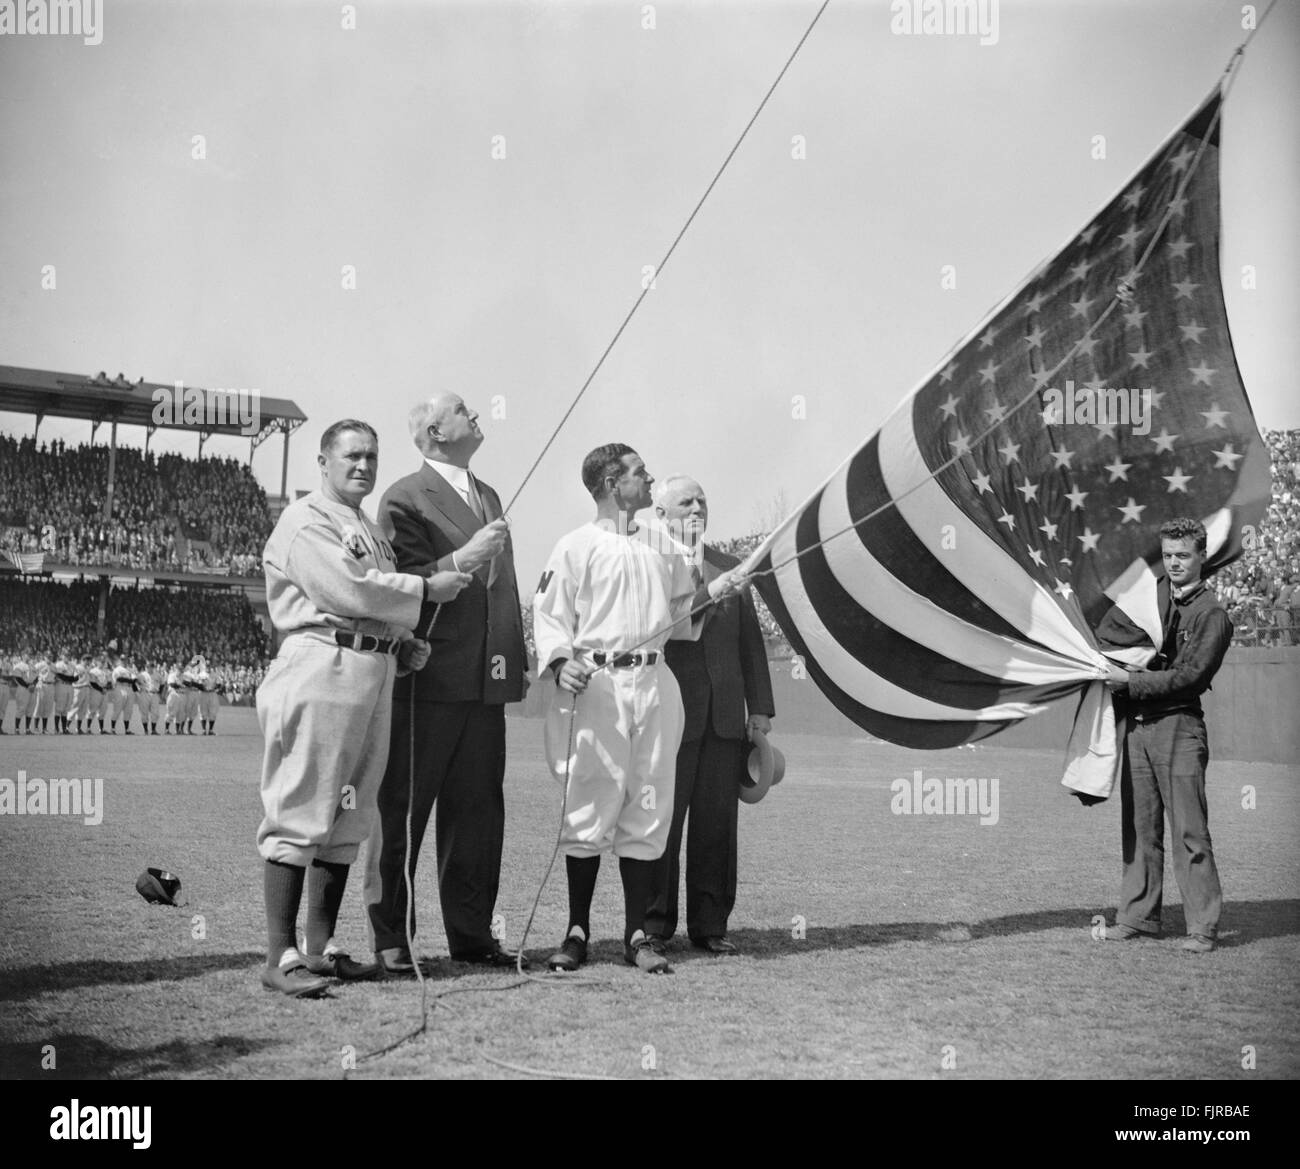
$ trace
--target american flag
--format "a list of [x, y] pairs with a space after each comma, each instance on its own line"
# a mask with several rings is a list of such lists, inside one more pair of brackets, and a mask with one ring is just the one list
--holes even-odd
[[1220, 90], [1216, 90], [1092, 222], [1044, 264], [907, 397], [880, 428], [748, 561], [761, 594], [819, 687], [842, 712], [879, 738], [914, 747], [947, 747], [984, 738], [1105, 675], [1092, 629], [1114, 602], [1159, 644], [1155, 589], [1161, 522], [1184, 514], [1207, 522], [1212, 568], [1240, 554], [1239, 529], [1262, 516], [1271, 487], [1268, 460], [1235, 363], [1219, 278], [1218, 168]]
[[18, 572], [26, 574], [38, 574], [44, 571], [45, 552], [33, 553], [22, 553], [15, 551], [8, 551], [8, 558]]

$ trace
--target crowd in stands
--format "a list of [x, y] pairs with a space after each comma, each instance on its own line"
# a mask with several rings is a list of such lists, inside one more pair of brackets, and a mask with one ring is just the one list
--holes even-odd
[[200, 654], [231, 697], [252, 698], [264, 673], [268, 638], [244, 593], [145, 587], [114, 587], [107, 598], [103, 639], [96, 636], [99, 582], [62, 583], [13, 577], [0, 579], [0, 659], [29, 661], [107, 657], [128, 659], [140, 669], [183, 667]]
[[190, 459], [175, 453], [156, 454], [129, 447], [117, 447], [111, 515], [105, 517], [109, 456], [107, 445], [69, 447], [61, 438], [38, 446], [34, 438], [0, 435], [0, 550], [45, 554], [50, 562], [78, 566], [108, 566], [190, 572], [217, 572], [254, 578], [261, 575], [260, 553], [273, 526], [265, 493], [246, 464], [229, 458]]

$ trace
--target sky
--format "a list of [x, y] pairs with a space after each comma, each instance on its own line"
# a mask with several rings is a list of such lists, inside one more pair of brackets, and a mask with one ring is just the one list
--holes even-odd
[[[558, 537], [592, 517], [578, 472], [585, 452], [611, 440], [636, 446], [654, 475], [688, 472], [704, 484], [717, 538], [757, 531], [808, 496], [1027, 274], [1075, 235], [1209, 93], [1243, 38], [1243, 4], [1221, 0], [1001, 0], [993, 43], [972, 35], [900, 35], [889, 3], [833, 0], [532, 479], [522, 480], [592, 369], [816, 12], [818, 2], [386, 2], [109, 0], [99, 45], [73, 36], [0, 36], [0, 364], [240, 390], [293, 399], [310, 419], [291, 441], [289, 492], [316, 488], [318, 435], [336, 418], [363, 417], [379, 430], [381, 462], [372, 515], [386, 486], [419, 466], [404, 420], [417, 400], [451, 390], [479, 410], [486, 439], [472, 467], [508, 501], [524, 592]], [[1239, 366], [1261, 427], [1300, 427], [1300, 232], [1300, 3], [1279, 0], [1239, 65], [1223, 116], [1221, 273]], [[280, 440], [259, 448], [252, 465], [270, 493], [280, 490]], [[90, 424], [49, 418], [39, 435], [86, 442]], [[196, 453], [197, 440], [158, 432], [151, 446]], [[247, 441], [214, 439], [205, 451], [247, 459]], [[0, 431], [31, 434], [33, 418], [0, 414]], [[145, 432], [121, 429], [118, 442], [142, 446]]]

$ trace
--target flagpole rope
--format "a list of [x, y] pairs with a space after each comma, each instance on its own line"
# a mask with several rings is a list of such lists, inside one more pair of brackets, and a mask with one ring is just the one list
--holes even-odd
[[661, 275], [669, 260], [765, 107], [829, 4], [830, 0], [824, 0], [821, 5], [710, 182], [654, 271], [653, 279], [646, 281], [642, 290], [531, 466], [504, 510], [503, 517], [508, 514], [560, 432], [594, 380], [605, 361], [649, 293], [655, 280]]

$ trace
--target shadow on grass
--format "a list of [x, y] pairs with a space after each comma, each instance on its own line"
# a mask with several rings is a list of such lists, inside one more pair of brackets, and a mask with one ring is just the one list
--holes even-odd
[[[217, 1067], [277, 1044], [277, 1040], [230, 1036], [190, 1040], [174, 1040], [149, 1048], [118, 1047], [95, 1037], [73, 1033], [56, 1033], [38, 1042], [0, 1044], [0, 1078], [68, 1080], [115, 1078], [143, 1079], [163, 1075], [209, 1074]], [[53, 1045], [57, 1062], [55, 1069], [42, 1069], [42, 1052], [46, 1045]]]
[[[833, 927], [808, 926], [805, 938], [794, 940], [789, 929], [741, 929], [728, 934], [744, 956], [756, 958], [782, 958], [791, 954], [822, 950], [847, 950], [905, 942], [920, 942], [946, 945], [999, 937], [1012, 937], [1054, 930], [1076, 930], [1085, 938], [1090, 936], [1092, 918], [1103, 913], [1108, 922], [1114, 922], [1114, 906], [1042, 910], [973, 922], [899, 922]], [[1226, 902], [1220, 926], [1219, 949], [1233, 949], [1270, 938], [1300, 935], [1300, 899]], [[1163, 926], [1164, 937], [1177, 937], [1185, 933], [1185, 921], [1181, 905], [1165, 911]], [[712, 955], [695, 949], [679, 933], [673, 944], [671, 960], [713, 959]]]
[[158, 981], [193, 978], [225, 970], [256, 968], [265, 962], [265, 953], [251, 951], [242, 953], [186, 956], [167, 959], [150, 958], [127, 961], [89, 960], [18, 968], [0, 973], [0, 1001], [17, 1001], [43, 992], [69, 990], [83, 987], [140, 984]]

